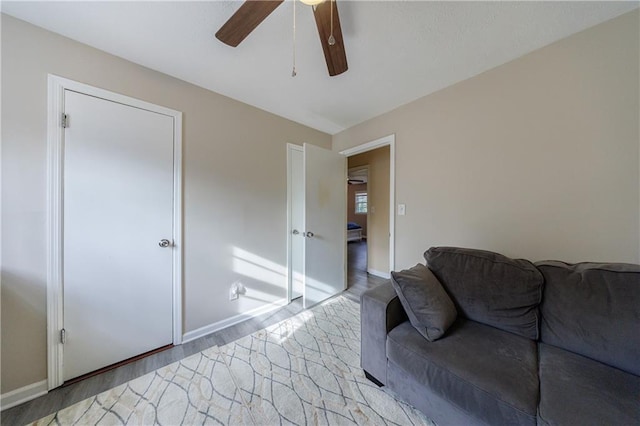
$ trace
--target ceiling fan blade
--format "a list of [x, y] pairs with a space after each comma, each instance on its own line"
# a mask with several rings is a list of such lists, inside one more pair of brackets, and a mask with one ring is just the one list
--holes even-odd
[[[340, 23], [336, 1], [327, 0], [313, 7], [316, 22], [330, 77], [338, 75], [348, 70], [346, 55]], [[331, 34], [331, 10], [333, 7], [333, 36], [336, 44], [330, 45], [328, 41]]]
[[259, 24], [277, 8], [284, 0], [246, 0], [240, 7], [218, 31], [215, 35], [219, 40], [228, 45], [234, 47], [238, 46]]

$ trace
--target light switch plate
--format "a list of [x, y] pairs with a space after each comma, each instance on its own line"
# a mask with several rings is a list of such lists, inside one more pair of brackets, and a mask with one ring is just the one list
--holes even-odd
[[406, 212], [406, 205], [404, 204], [398, 204], [397, 211], [398, 209], [398, 215], [400, 216], [404, 216]]

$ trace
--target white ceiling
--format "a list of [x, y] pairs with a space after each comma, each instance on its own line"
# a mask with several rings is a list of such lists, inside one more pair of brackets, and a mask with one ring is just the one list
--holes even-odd
[[310, 7], [298, 2], [296, 6], [297, 32], [297, 77], [291, 78], [293, 2], [287, 0], [236, 48], [230, 48], [217, 40], [213, 35], [241, 4], [237, 1], [185, 2], [1, 2], [2, 12], [140, 64], [325, 132], [333, 134], [421, 97], [514, 59], [543, 46], [638, 7], [638, 2], [501, 2], [357, 1], [337, 0], [350, 70], [339, 76], [329, 78]]

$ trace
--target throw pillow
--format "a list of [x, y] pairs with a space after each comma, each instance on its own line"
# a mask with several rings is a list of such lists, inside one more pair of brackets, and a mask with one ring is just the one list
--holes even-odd
[[391, 272], [392, 282], [400, 301], [408, 316], [411, 324], [429, 341], [434, 341], [443, 336], [447, 330], [456, 319], [457, 311], [452, 301], [438, 280], [428, 268], [420, 263], [412, 268], [398, 272]]

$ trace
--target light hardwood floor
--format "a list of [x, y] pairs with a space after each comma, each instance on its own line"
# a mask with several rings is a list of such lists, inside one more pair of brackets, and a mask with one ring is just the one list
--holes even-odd
[[[243, 322], [190, 342], [166, 350], [70, 385], [58, 388], [41, 397], [21, 405], [6, 410], [0, 413], [0, 421], [2, 425], [20, 425], [30, 423], [47, 415], [145, 374], [199, 352], [214, 345], [222, 346], [254, 332], [288, 318], [302, 311], [302, 299], [298, 298], [288, 305], [277, 310]], [[348, 243], [348, 288], [343, 295], [359, 303], [361, 293], [386, 281], [384, 279], [369, 275], [366, 271], [367, 249], [366, 241]]]

